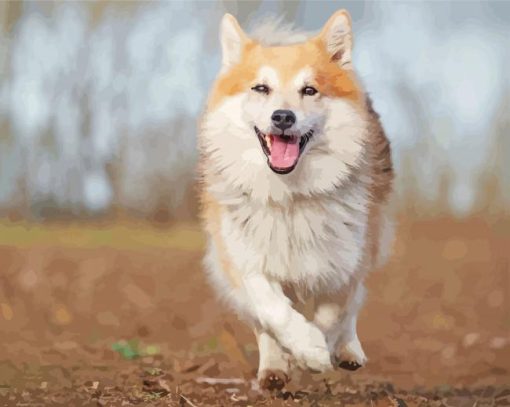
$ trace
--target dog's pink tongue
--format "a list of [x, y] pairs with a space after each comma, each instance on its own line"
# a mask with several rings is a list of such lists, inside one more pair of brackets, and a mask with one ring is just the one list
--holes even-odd
[[292, 139], [283, 139], [282, 137], [274, 135], [272, 138], [271, 149], [270, 162], [273, 167], [285, 169], [293, 166], [297, 161], [299, 157], [299, 145], [297, 137], [295, 137]]

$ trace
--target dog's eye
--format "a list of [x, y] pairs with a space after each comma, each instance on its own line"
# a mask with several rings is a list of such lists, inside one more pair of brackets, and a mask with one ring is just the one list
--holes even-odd
[[311, 96], [316, 95], [314, 94], [318, 93], [317, 89], [314, 89], [316, 88], [309, 86], [305, 86], [301, 91], [302, 95]]
[[250, 88], [254, 91], [260, 93], [266, 94], [266, 95], [270, 93], [270, 88], [266, 85], [260, 84]]

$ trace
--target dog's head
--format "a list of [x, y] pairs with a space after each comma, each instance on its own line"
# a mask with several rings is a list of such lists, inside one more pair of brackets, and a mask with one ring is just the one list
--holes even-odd
[[[260, 163], [266, 162], [270, 169], [277, 174], [288, 174], [305, 165], [311, 171], [318, 168], [319, 161], [331, 151], [342, 150], [341, 139], [350, 137], [349, 132], [360, 123], [352, 118], [361, 110], [357, 107], [364, 96], [352, 70], [351, 56], [352, 36], [350, 15], [344, 10], [340, 10], [330, 18], [318, 35], [300, 43], [288, 45], [266, 46], [246, 35], [234, 17], [228, 14], [223, 17], [220, 29], [222, 52], [222, 69], [211, 94], [206, 115], [209, 121], [206, 126], [216, 134], [218, 148], [230, 148], [232, 155], [224, 157], [226, 168], [228, 161], [245, 160], [246, 165], [241, 165], [237, 168], [248, 168], [250, 160], [260, 170]], [[349, 159], [337, 156], [337, 161], [348, 164]], [[347, 139], [347, 150], [352, 149]], [[257, 147], [257, 154], [252, 150]]]

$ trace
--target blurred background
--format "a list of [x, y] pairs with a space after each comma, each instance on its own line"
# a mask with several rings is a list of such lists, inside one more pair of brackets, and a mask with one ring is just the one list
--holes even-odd
[[[510, 383], [510, 114], [510, 3], [502, 1], [401, 2], [329, 1], [189, 1], [157, 2], [0, 2], [0, 343], [0, 384], [12, 390], [29, 382], [49, 382], [57, 376], [59, 385], [83, 386], [91, 360], [107, 369], [125, 369], [124, 359], [165, 367], [175, 378], [191, 366], [190, 375], [252, 374], [258, 358], [251, 333], [217, 302], [202, 277], [200, 264], [204, 240], [197, 223], [193, 173], [196, 161], [196, 125], [209, 88], [220, 66], [218, 23], [225, 12], [233, 13], [248, 32], [269, 15], [308, 31], [317, 31], [335, 10], [346, 7], [353, 17], [355, 68], [372, 97], [392, 145], [397, 178], [394, 207], [399, 223], [393, 257], [386, 268], [369, 279], [369, 296], [359, 327], [372, 363], [360, 375], [369, 381], [381, 376], [400, 386]], [[66, 380], [71, 365], [83, 368]]]

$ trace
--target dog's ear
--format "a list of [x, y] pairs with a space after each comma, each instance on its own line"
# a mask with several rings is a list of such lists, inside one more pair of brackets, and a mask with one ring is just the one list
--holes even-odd
[[319, 39], [325, 47], [332, 60], [338, 63], [343, 69], [352, 69], [352, 61], [351, 57], [352, 45], [352, 26], [350, 14], [345, 10], [339, 10], [331, 16], [323, 28], [319, 35]]
[[244, 33], [235, 17], [227, 13], [224, 16], [221, 22], [220, 29], [220, 39], [222, 50], [222, 63], [224, 69], [232, 66], [239, 62], [244, 46], [247, 41], [247, 35]]

